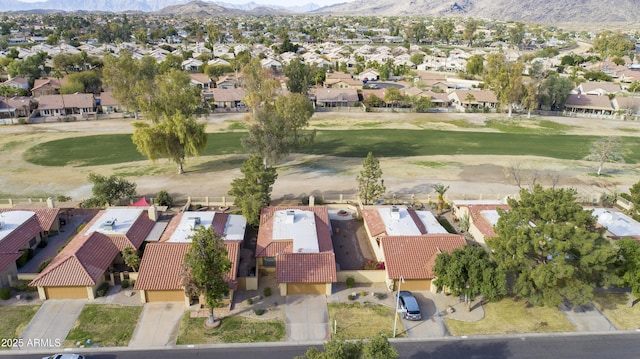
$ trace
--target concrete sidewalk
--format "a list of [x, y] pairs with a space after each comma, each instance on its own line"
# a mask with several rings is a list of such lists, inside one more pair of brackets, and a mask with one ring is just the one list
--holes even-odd
[[23, 332], [21, 337], [25, 343], [33, 343], [38, 342], [38, 349], [55, 348], [60, 347], [75, 323], [87, 301], [86, 299], [67, 299], [63, 300], [49, 300], [45, 301]]
[[564, 303], [558, 307], [575, 327], [577, 332], [596, 332], [613, 331], [617, 330], [613, 324], [592, 304], [571, 307], [570, 305]]
[[290, 295], [286, 297], [286, 327], [287, 341], [324, 341], [330, 339], [329, 330], [327, 300], [324, 295]]
[[131, 339], [129, 343], [129, 347], [139, 347], [166, 346], [175, 345], [181, 321], [185, 311], [184, 303], [180, 302], [167, 302], [165, 303], [146, 303], [137, 324]]

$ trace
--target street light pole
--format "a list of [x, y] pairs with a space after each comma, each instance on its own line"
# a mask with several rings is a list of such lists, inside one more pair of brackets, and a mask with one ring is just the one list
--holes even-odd
[[399, 279], [398, 286], [396, 296], [395, 316], [394, 323], [393, 336], [395, 339], [396, 335], [397, 327], [397, 322], [399, 307], [399, 296], [401, 285], [401, 283], [404, 283], [405, 281], [403, 276], [400, 276], [400, 281]]

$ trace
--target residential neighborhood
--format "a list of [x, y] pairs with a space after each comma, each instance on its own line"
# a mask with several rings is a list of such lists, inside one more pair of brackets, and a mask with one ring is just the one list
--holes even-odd
[[95, 352], [117, 347], [124, 350], [173, 349], [269, 342], [311, 346], [309, 358], [319, 343], [356, 345], [360, 353], [381, 339], [386, 349], [401, 342], [476, 336], [633, 334], [640, 329], [640, 202], [638, 122], [640, 114], [640, 38], [635, 31], [566, 30], [554, 25], [455, 17], [450, 18], [246, 15], [197, 18], [141, 13], [0, 14], [0, 149], [6, 159], [0, 189], [0, 336], [20, 343], [44, 340], [40, 348], [0, 344], [11, 353]]

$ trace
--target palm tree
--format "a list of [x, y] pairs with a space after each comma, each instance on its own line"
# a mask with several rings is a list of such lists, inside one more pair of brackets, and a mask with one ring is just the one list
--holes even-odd
[[471, 108], [471, 102], [475, 102], [476, 98], [475, 97], [472, 93], [469, 92], [465, 98], [465, 99], [467, 102], [467, 108]]
[[445, 203], [444, 199], [444, 195], [447, 191], [449, 188], [449, 186], [446, 186], [442, 184], [435, 184], [431, 186], [434, 190], [434, 191], [438, 193], [438, 205], [437, 214], [440, 215], [442, 214], [444, 205]]

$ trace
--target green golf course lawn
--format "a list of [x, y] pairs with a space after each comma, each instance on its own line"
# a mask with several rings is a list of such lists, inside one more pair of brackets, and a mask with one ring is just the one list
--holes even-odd
[[[583, 159], [589, 152], [590, 144], [601, 138], [594, 136], [543, 134], [449, 131], [438, 130], [367, 129], [363, 130], [318, 130], [314, 145], [296, 152], [311, 154], [360, 158], [365, 157], [370, 150], [377, 157], [402, 157], [444, 155], [502, 155], [517, 156], [526, 155], [575, 160]], [[110, 134], [69, 138], [50, 141], [33, 146], [24, 153], [24, 159], [30, 163], [46, 166], [91, 166], [124, 163], [146, 159], [136, 149], [129, 134]], [[208, 143], [203, 155], [241, 154], [245, 152], [241, 144], [241, 138], [246, 134], [241, 132], [208, 133]], [[625, 161], [632, 164], [640, 162], [640, 140], [636, 137], [620, 137]]]

